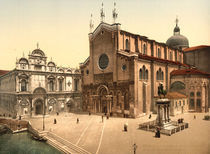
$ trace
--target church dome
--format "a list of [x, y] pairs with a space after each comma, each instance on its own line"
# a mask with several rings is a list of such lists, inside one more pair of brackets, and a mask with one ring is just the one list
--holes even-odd
[[171, 36], [167, 41], [166, 44], [171, 47], [176, 48], [188, 48], [189, 46], [189, 42], [187, 38], [185, 36], [181, 35], [173, 35], [175, 36]]
[[174, 29], [174, 35], [169, 38], [166, 42], [167, 45], [171, 47], [180, 49], [187, 48], [189, 47], [189, 43], [188, 39], [184, 36], [180, 34], [180, 28], [178, 26], [178, 19], [176, 19], [176, 27]]

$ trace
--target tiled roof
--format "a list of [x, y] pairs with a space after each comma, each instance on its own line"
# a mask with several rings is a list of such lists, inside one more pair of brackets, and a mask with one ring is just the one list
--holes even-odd
[[128, 57], [138, 56], [138, 58], [148, 60], [154, 61], [162, 63], [167, 63], [176, 65], [180, 65], [185, 67], [189, 67], [189, 65], [182, 63], [181, 63], [177, 61], [176, 62], [174, 61], [163, 59], [151, 56], [146, 55], [139, 53], [130, 52], [122, 51], [118, 51], [118, 54]]
[[171, 75], [189, 75], [187, 74], [192, 75], [203, 75], [210, 76], [210, 73], [205, 72], [195, 69], [184, 69], [180, 70], [175, 70], [171, 72]]
[[[187, 98], [187, 96], [183, 94], [176, 92], [168, 92], [165, 97], [165, 98], [172, 99], [178, 99]], [[159, 96], [155, 96], [155, 98], [159, 98]], [[163, 96], [160, 97], [163, 98]]]
[[189, 65], [182, 63], [181, 63], [177, 61], [176, 62], [174, 61], [163, 59], [151, 56], [140, 54], [139, 53], [139, 58], [150, 60], [152, 60], [163, 63], [167, 63], [171, 64], [180, 65], [187, 67], [189, 67]]
[[188, 51], [199, 50], [205, 48], [210, 48], [210, 46], [206, 45], [201, 45], [199, 46], [198, 46], [187, 48], [182, 51], [186, 52]]
[[5, 70], [0, 70], [0, 76], [1, 76], [8, 73], [9, 72], [11, 71]]

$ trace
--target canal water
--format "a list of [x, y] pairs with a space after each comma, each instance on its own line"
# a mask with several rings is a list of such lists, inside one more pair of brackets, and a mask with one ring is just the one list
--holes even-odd
[[24, 133], [10, 134], [5, 134], [0, 136], [0, 154], [61, 154], [61, 152], [46, 143], [37, 141], [31, 138], [31, 134], [27, 132], [22, 132]]

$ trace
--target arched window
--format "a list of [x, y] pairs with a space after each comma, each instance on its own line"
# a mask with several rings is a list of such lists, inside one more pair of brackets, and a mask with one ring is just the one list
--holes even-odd
[[74, 79], [74, 90], [77, 91], [78, 91], [78, 87], [79, 81], [78, 79]]
[[175, 51], [175, 61], [177, 61], [177, 51]]
[[199, 92], [197, 92], [197, 96], [200, 97], [201, 95], [201, 93]]
[[158, 50], [158, 58], [161, 58], [161, 52], [159, 47]]
[[145, 66], [143, 66], [142, 71], [143, 71], [142, 76], [143, 79], [145, 79], [145, 72], [146, 74], [145, 70]]
[[62, 91], [63, 89], [63, 80], [61, 78], [59, 81], [59, 91]]
[[159, 80], [159, 71], [157, 71], [156, 74], [156, 80]]
[[146, 44], [144, 44], [143, 47], [143, 54], [146, 54]]
[[21, 80], [21, 91], [27, 91], [27, 85], [26, 80]]
[[52, 80], [49, 82], [49, 87], [50, 91], [54, 91], [54, 84]]
[[145, 79], [148, 80], [148, 70], [146, 70], [145, 75]]
[[126, 50], [130, 50], [129, 41], [130, 40], [126, 39]]
[[170, 54], [170, 60], [173, 60], [173, 56], [171, 51]]
[[164, 74], [162, 70], [161, 69], [160, 67], [159, 69], [156, 73], [156, 80], [163, 80], [164, 78]]
[[182, 62], [182, 55], [180, 53], [179, 57], [179, 61]]
[[190, 97], [194, 97], [194, 92], [190, 92]]
[[142, 69], [140, 69], [139, 72], [139, 79], [142, 79]]
[[161, 75], [161, 80], [164, 80], [164, 74], [162, 70]]

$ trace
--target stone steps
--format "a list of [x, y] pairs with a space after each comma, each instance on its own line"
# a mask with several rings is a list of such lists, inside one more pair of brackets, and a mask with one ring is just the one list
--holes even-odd
[[49, 144], [57, 149], [62, 152], [67, 154], [71, 154], [72, 152], [72, 154], [76, 152], [72, 151], [70, 151], [72, 150], [68, 148], [62, 144], [58, 142], [52, 138], [48, 137], [46, 137], [47, 139], [48, 144]]
[[91, 153], [79, 147], [64, 139], [58, 136], [57, 135], [50, 132], [49, 131], [46, 135], [47, 140], [49, 137], [50, 141], [52, 141], [53, 143], [53, 140], [55, 144], [58, 144], [60, 148], [64, 148], [64, 150], [66, 149], [71, 153], [85, 154], [89, 154]]

